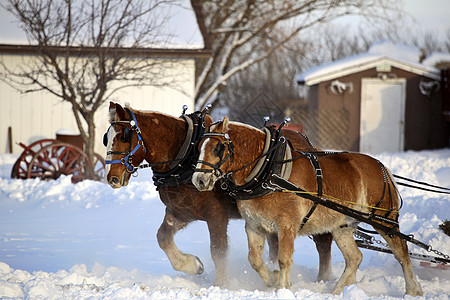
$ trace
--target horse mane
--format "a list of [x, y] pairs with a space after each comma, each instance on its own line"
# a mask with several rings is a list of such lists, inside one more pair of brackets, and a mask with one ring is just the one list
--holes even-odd
[[255, 130], [257, 131], [261, 131], [261, 130], [251, 125], [235, 121], [230, 121], [230, 125], [235, 125], [245, 127], [249, 129]]
[[[169, 117], [182, 120], [180, 118], [161, 112], [149, 110], [141, 110], [135, 109], [131, 107], [130, 103], [126, 102], [124, 107], [125, 109], [129, 109], [135, 113], [146, 115], [160, 115]], [[110, 107], [109, 112], [109, 122], [111, 123], [116, 120], [116, 109]]]

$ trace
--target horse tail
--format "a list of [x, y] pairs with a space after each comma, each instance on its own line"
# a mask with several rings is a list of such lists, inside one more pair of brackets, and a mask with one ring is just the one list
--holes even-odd
[[399, 191], [398, 186], [391, 171], [379, 161], [377, 160], [381, 168], [384, 183], [383, 188], [383, 192], [381, 198], [376, 206], [380, 206], [384, 201], [389, 201], [389, 207], [387, 213], [386, 211], [385, 217], [389, 217], [394, 211], [396, 215], [396, 219], [397, 221], [399, 216], [398, 212], [403, 205], [403, 200]]

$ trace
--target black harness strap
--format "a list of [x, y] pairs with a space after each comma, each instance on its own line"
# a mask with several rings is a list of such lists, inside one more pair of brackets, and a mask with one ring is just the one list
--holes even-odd
[[312, 206], [307, 214], [303, 219], [302, 222], [299, 227], [298, 232], [302, 231], [301, 230], [307, 222], [309, 219], [309, 218], [312, 214], [318, 205], [318, 202], [314, 201], [313, 205]]
[[[293, 148], [291, 142], [284, 137], [281, 130], [277, 130], [271, 126], [266, 126], [267, 130], [266, 134], [270, 134], [270, 144], [267, 151], [261, 155], [258, 159], [249, 163], [238, 169], [228, 172], [225, 174], [220, 170], [220, 166], [229, 158], [228, 155], [233, 153], [233, 145], [229, 137], [224, 134], [214, 133], [205, 133], [202, 138], [210, 138], [215, 139], [222, 143], [221, 138], [225, 138], [224, 142], [229, 149], [226, 157], [219, 156], [220, 160], [216, 165], [203, 161], [198, 162], [213, 168], [211, 169], [194, 169], [198, 172], [214, 173], [220, 178], [219, 182], [222, 189], [226, 191], [229, 195], [238, 200], [249, 200], [270, 194], [272, 191], [264, 186], [267, 181], [267, 176], [274, 174], [280, 175], [284, 164], [295, 161], [300, 158], [308, 158], [312, 165], [316, 176], [317, 184], [317, 193], [319, 197], [322, 196], [323, 184], [323, 179], [322, 170], [318, 161], [317, 156], [325, 156], [337, 154], [333, 152], [328, 152], [316, 151], [309, 153], [292, 150], [295, 152], [301, 154], [300, 156], [285, 160], [285, 154], [289, 145]], [[252, 165], [261, 160], [263, 158], [263, 163], [254, 177], [244, 185], [239, 186], [235, 184], [231, 177], [235, 173], [240, 171]], [[313, 206], [302, 222], [302, 228], [317, 206]]]
[[400, 182], [397, 182], [398, 185], [401, 185], [406, 187], [418, 189], [420, 190], [432, 192], [442, 194], [450, 195], [450, 192], [443, 191], [439, 191], [431, 189], [429, 189], [408, 184]]
[[[271, 126], [265, 126], [269, 131], [271, 136], [269, 150], [256, 160], [238, 169], [228, 173], [220, 179], [220, 185], [223, 190], [227, 191], [229, 195], [238, 200], [247, 200], [257, 198], [272, 193], [272, 191], [265, 188], [263, 184], [269, 174], [280, 174], [282, 167], [285, 162], [284, 157], [287, 145], [286, 140], [280, 133]], [[239, 186], [235, 184], [231, 177], [231, 175], [255, 163], [264, 156], [266, 157], [262, 166], [255, 176], [246, 184]], [[215, 167], [217, 170], [217, 165], [215, 166], [210, 165], [211, 167]]]
[[[392, 179], [389, 174], [389, 172], [385, 166], [379, 161], [377, 160], [381, 168], [383, 177], [383, 182], [384, 182], [382, 195], [380, 199], [376, 205], [374, 206], [378, 207], [381, 205], [384, 200], [386, 195], [386, 191], [387, 191], [389, 202], [389, 210], [386, 212], [385, 217], [387, 217], [392, 213], [393, 209], [393, 201], [392, 194], [391, 185], [395, 187], [395, 185]], [[397, 190], [393, 191], [395, 192], [399, 195], [401, 202], [400, 208], [402, 204], [402, 199], [400, 195]], [[371, 213], [374, 214], [375, 210], [374, 208]], [[397, 220], [398, 216], [397, 214], [396, 218]]]
[[[352, 209], [338, 203], [314, 196], [290, 182], [274, 174], [271, 174], [268, 179], [268, 188], [272, 188], [275, 191], [279, 191], [286, 190], [303, 198], [308, 199], [335, 211], [339, 212], [345, 215], [353, 218], [357, 220], [368, 224], [375, 228], [383, 231], [387, 234], [391, 236], [395, 235], [428, 251], [430, 251], [430, 246], [417, 240], [411, 235], [405, 235], [398, 230], [398, 221], [386, 218], [382, 216], [365, 213]], [[381, 222], [392, 225], [392, 227], [379, 223]]]
[[[179, 154], [175, 160], [152, 164], [150, 166], [152, 167], [170, 163], [171, 167], [169, 171], [165, 172], [158, 172], [153, 169], [153, 180], [158, 190], [162, 187], [169, 187], [178, 186], [190, 182], [194, 170], [193, 166], [197, 160], [199, 155], [197, 147], [196, 148], [197, 143], [205, 132], [204, 121], [205, 116], [203, 112], [195, 112], [188, 115], [181, 115], [185, 119], [188, 125], [188, 129], [186, 133], [186, 138], [180, 151], [183, 155]], [[190, 122], [193, 128], [189, 128]], [[192, 122], [187, 121], [188, 117]]]
[[[322, 196], [323, 175], [322, 170], [316, 156], [310, 153], [305, 153], [305, 155], [310, 161], [315, 171], [318, 189], [317, 192], [317, 196], [320, 197]], [[299, 227], [298, 231], [300, 231], [304, 226], [309, 219], [312, 214], [315, 210], [318, 204], [318, 202], [314, 202], [313, 205], [303, 219], [302, 222]]]
[[[443, 187], [435, 185], [430, 184], [428, 183], [415, 180], [397, 175], [393, 174], [395, 175], [392, 176], [398, 179], [407, 181], [418, 184], [443, 190], [450, 191], [450, 188]], [[450, 192], [446, 192], [433, 190], [419, 187], [397, 182], [398, 184], [403, 185], [409, 187], [420, 189], [427, 191], [435, 192], [437, 193], [450, 194]]]

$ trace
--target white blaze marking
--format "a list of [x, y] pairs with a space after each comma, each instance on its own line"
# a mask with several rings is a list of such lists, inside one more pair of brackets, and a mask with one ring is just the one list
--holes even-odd
[[206, 148], [207, 145], [210, 140], [210, 138], [207, 138], [204, 142], [201, 148], [199, 158], [199, 162], [197, 164], [196, 168], [199, 169], [200, 169], [202, 165], [202, 161], [203, 161], [205, 156]]
[[[206, 146], [208, 143], [210, 139], [211, 138], [207, 138], [203, 143], [201, 148], [198, 160], [199, 161], [196, 166], [197, 169], [201, 169], [202, 165], [202, 161], [204, 160], [206, 150]], [[206, 176], [204, 175], [206, 174], [195, 171], [192, 177], [192, 182], [196, 187], [200, 176]]]
[[[114, 128], [113, 126], [110, 126], [108, 130], [107, 135], [108, 143], [106, 148], [107, 153], [112, 150], [112, 146], [113, 140], [117, 133]], [[110, 164], [106, 164], [105, 169], [105, 171], [106, 177], [109, 173], [111, 165]], [[106, 160], [112, 160], [112, 154], [107, 154]]]

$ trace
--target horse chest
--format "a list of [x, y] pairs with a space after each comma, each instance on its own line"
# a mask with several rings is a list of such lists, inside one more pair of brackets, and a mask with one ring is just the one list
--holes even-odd
[[237, 205], [240, 213], [243, 218], [253, 229], [262, 233], [272, 233], [277, 232], [276, 224], [273, 220], [266, 217], [257, 210], [251, 205], [252, 200], [244, 200], [242, 201], [238, 201]]

